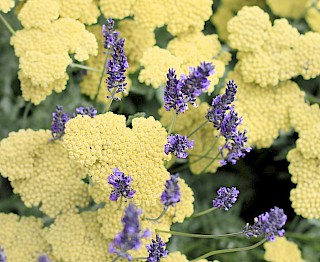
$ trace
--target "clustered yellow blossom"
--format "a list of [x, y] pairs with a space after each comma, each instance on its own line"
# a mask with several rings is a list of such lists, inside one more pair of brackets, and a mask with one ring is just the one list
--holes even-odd
[[211, 21], [212, 23], [215, 27], [217, 31], [218, 35], [220, 39], [226, 42], [228, 41], [228, 36], [229, 34], [227, 30], [227, 24], [230, 19], [244, 6], [250, 6], [257, 5], [263, 7], [265, 4], [265, 0], [221, 0], [219, 5], [217, 9], [213, 15], [212, 14]]
[[3, 13], [8, 13], [15, 5], [15, 1], [13, 0], [1, 0], [0, 3], [0, 11], [5, 12]]
[[297, 84], [289, 80], [281, 83], [274, 87], [272, 86], [262, 87], [256, 84], [250, 83], [245, 83], [242, 76], [238, 72], [236, 67], [235, 71], [229, 72], [228, 79], [234, 79], [234, 80], [238, 87], [235, 103], [235, 109], [242, 118], [242, 123], [238, 128], [248, 130], [248, 144], [256, 146], [258, 148], [267, 148], [271, 146], [273, 142], [278, 136], [280, 130], [287, 132], [292, 128], [289, 114], [290, 110], [298, 104], [304, 104], [304, 92], [302, 92]]
[[88, 205], [89, 200], [88, 185], [81, 180], [86, 177], [86, 170], [80, 165], [68, 157], [68, 153], [64, 148], [61, 141], [49, 142], [51, 135], [50, 130], [44, 130], [34, 131], [30, 129], [10, 133], [8, 138], [2, 140], [0, 144], [0, 152], [2, 156], [0, 160], [0, 169], [2, 176], [8, 177], [15, 193], [20, 194], [22, 200], [27, 207], [40, 206], [40, 210], [47, 214], [48, 216], [53, 217], [57, 216], [61, 212], [76, 212], [78, 207], [83, 207]]
[[[88, 31], [95, 35], [98, 45], [98, 52], [95, 56], [91, 56], [86, 62], [86, 66], [100, 70], [104, 71], [103, 72], [102, 80], [98, 96], [96, 100], [101, 102], [106, 103], [108, 100], [107, 96], [112, 94], [107, 89], [105, 81], [107, 77], [106, 70], [104, 67], [104, 63], [108, 57], [105, 53], [104, 44], [101, 25], [95, 25], [87, 28]], [[86, 74], [84, 75], [82, 80], [80, 84], [81, 89], [81, 93], [89, 96], [93, 100], [97, 93], [100, 80], [102, 72], [87, 70]], [[127, 94], [130, 90], [131, 84], [130, 79], [127, 74], [126, 83], [127, 81], [126, 89]], [[122, 98], [123, 93], [119, 93], [114, 96]], [[125, 44], [125, 48], [126, 48], [128, 41], [126, 40]], [[129, 66], [130, 69], [130, 63]]]
[[270, 241], [269, 241], [263, 245], [266, 251], [264, 257], [265, 261], [276, 262], [304, 262], [304, 261], [301, 256], [301, 253], [297, 245], [293, 242], [287, 240], [286, 237], [276, 237], [276, 240], [272, 242]]
[[24, 262], [37, 261], [38, 257], [45, 254], [49, 255], [49, 258], [52, 259], [49, 245], [44, 237], [43, 224], [42, 219], [33, 217], [20, 217], [15, 214], [8, 214], [0, 213], [1, 228], [0, 241], [0, 245], [3, 249], [8, 261], [15, 261]]
[[[124, 116], [110, 113], [98, 115], [94, 118], [79, 116], [67, 122], [63, 142], [71, 158], [81, 163], [88, 168], [88, 173], [92, 178], [93, 185], [89, 190], [96, 203], [107, 202], [105, 207], [98, 212], [98, 219], [102, 225], [102, 232], [105, 237], [111, 241], [121, 229], [121, 215], [124, 212], [114, 212], [119, 206], [119, 200], [116, 204], [110, 203], [110, 193], [113, 188], [108, 183], [107, 177], [112, 173], [114, 168], [119, 168], [119, 170], [133, 179], [130, 185], [136, 192], [131, 200], [138, 207], [143, 209], [143, 217], [154, 218], [158, 217], [163, 209], [163, 205], [160, 201], [161, 194], [165, 188], [165, 181], [170, 178], [170, 175], [163, 165], [163, 161], [171, 158], [164, 153], [164, 146], [167, 141], [167, 133], [160, 123], [152, 117], [146, 118], [135, 118], [132, 122], [132, 128], [126, 127]], [[181, 196], [181, 201], [174, 207], [169, 207], [161, 222], [162, 229], [168, 230], [173, 222], [181, 222], [193, 213], [193, 192], [180, 178]], [[138, 252], [145, 252], [145, 250], [139, 250]]]
[[100, 8], [105, 17], [111, 17], [121, 19], [129, 16], [133, 16], [134, 20], [142, 27], [152, 32], [156, 27], [160, 27], [166, 24], [168, 30], [172, 35], [176, 35], [191, 30], [189, 29], [200, 31], [204, 28], [204, 21], [208, 20], [211, 14], [213, 1], [211, 0], [201, 0], [196, 2], [191, 0], [180, 1], [170, 0], [159, 0], [155, 1], [143, 0], [126, 0], [122, 1], [112, 0], [110, 1], [100, 0]]
[[[68, 78], [66, 70], [72, 61], [69, 55], [74, 54], [74, 58], [79, 61], [87, 60], [89, 56], [97, 54], [97, 43], [94, 35], [88, 32], [82, 22], [95, 22], [99, 13], [96, 5], [96, 12], [90, 17], [88, 10], [93, 10], [90, 6], [95, 5], [91, 0], [86, 1], [88, 6], [79, 5], [78, 1], [69, 1], [66, 8], [65, 1], [53, 0], [28, 0], [21, 8], [19, 12], [18, 17], [25, 29], [17, 31], [11, 38], [11, 44], [14, 46], [16, 55], [20, 58], [19, 71], [18, 76], [21, 83], [22, 94], [25, 100], [37, 105], [47, 97], [53, 91], [60, 92], [65, 89]], [[73, 13], [69, 11], [75, 9], [79, 11]], [[73, 14], [68, 17], [68, 13]], [[78, 6], [79, 10], [75, 7]]]
[[296, 213], [306, 218], [320, 218], [320, 195], [319, 191], [320, 183], [320, 173], [318, 165], [319, 164], [320, 144], [319, 130], [320, 126], [320, 112], [319, 105], [314, 105], [310, 106], [306, 104], [299, 104], [292, 108], [291, 107], [290, 116], [292, 125], [299, 134], [299, 138], [296, 143], [296, 148], [291, 150], [286, 157], [290, 163], [289, 167], [289, 171], [292, 176], [291, 178], [292, 182], [297, 184], [297, 187], [291, 190], [290, 197], [292, 204], [292, 206]]
[[316, 32], [320, 32], [320, 11], [319, 13], [320, 7], [320, 1], [313, 0], [309, 0], [308, 3], [307, 8], [307, 12], [305, 16], [305, 19], [312, 30]]
[[259, 8], [260, 7], [244, 7], [239, 11], [237, 16], [231, 19], [228, 23], [229, 38], [230, 46], [238, 50], [237, 56], [239, 61], [237, 65], [245, 83], [256, 83], [263, 87], [270, 85], [275, 86], [281, 81], [288, 80], [299, 75], [306, 79], [314, 78], [320, 74], [320, 48], [319, 44], [320, 38], [320, 33], [309, 32], [304, 35], [300, 35], [298, 31], [288, 23], [287, 19], [275, 19], [273, 27], [269, 19], [269, 15]]
[[308, 0], [284, 0], [280, 1], [274, 0], [268, 0], [266, 1], [269, 6], [274, 14], [279, 16], [282, 17], [286, 17], [294, 19], [298, 19], [302, 17], [304, 15], [306, 6]]
[[122, 36], [125, 40], [125, 46], [124, 46], [128, 60], [129, 65], [128, 72], [135, 72], [140, 66], [140, 60], [142, 57], [144, 51], [156, 44], [154, 33], [151, 31], [147, 30], [136, 21], [134, 20], [126, 20], [119, 21], [119, 30]]
[[[194, 149], [189, 151], [189, 157], [188, 155], [190, 171], [195, 174], [200, 174], [212, 161], [212, 159], [216, 157], [219, 152], [218, 148], [224, 145], [224, 139], [220, 137], [217, 143], [215, 143], [217, 138], [215, 137], [220, 134], [213, 126], [211, 123], [207, 123], [206, 125], [189, 138], [190, 139], [194, 140]], [[185, 113], [178, 115], [174, 128], [173, 133], [178, 133], [181, 135], [188, 135], [194, 130], [206, 121], [205, 114], [206, 116], [209, 106], [206, 102], [201, 102], [197, 108], [194, 108], [192, 105]], [[173, 116], [173, 112], [167, 112], [163, 107], [158, 111], [161, 117], [161, 121], [164, 126], [169, 126], [171, 122]], [[214, 161], [206, 171], [209, 172], [214, 173], [220, 165], [219, 163], [220, 157]]]
[[92, 211], [88, 212], [83, 212], [80, 214], [63, 214], [57, 217], [54, 223], [47, 229], [45, 237], [52, 248], [52, 252], [58, 261], [62, 260], [72, 262], [103, 261], [111, 261], [112, 257], [108, 251], [109, 245], [108, 241], [104, 238], [100, 232], [101, 225], [97, 220], [97, 213]]
[[[140, 62], [143, 67], [139, 75], [139, 81], [151, 85], [156, 88], [166, 83], [166, 76], [169, 68], [174, 68], [178, 77], [179, 77], [181, 73], [188, 74], [190, 66], [197, 67], [202, 62], [211, 62], [215, 67], [216, 73], [209, 77], [211, 83], [208, 92], [212, 92], [219, 79], [223, 76], [225, 69], [225, 65], [229, 62], [228, 53], [221, 51], [221, 45], [218, 39], [217, 35], [205, 35], [201, 32], [197, 31], [192, 31], [180, 35], [169, 42], [167, 49], [162, 49], [156, 46], [145, 51]], [[224, 53], [224, 56], [219, 57], [220, 53]]]

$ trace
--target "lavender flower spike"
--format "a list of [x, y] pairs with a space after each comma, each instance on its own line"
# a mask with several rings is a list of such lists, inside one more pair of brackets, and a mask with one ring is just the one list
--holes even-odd
[[254, 237], [256, 237], [260, 235], [264, 235], [265, 239], [269, 240], [270, 241], [274, 241], [276, 236], [277, 235], [281, 237], [285, 235], [285, 230], [281, 228], [285, 225], [287, 218], [287, 217], [284, 213], [283, 209], [276, 207], [270, 209], [270, 212], [267, 212], [260, 215], [256, 218], [254, 220], [254, 224], [252, 225], [247, 224], [243, 230], [247, 238]]
[[90, 116], [92, 118], [96, 116], [97, 114], [97, 110], [92, 106], [88, 107], [80, 107], [76, 108], [76, 113], [74, 113], [72, 114], [72, 118], [76, 117], [79, 114], [83, 116], [86, 115]]
[[147, 259], [148, 262], [159, 262], [161, 258], [166, 257], [169, 251], [165, 250], [166, 245], [162, 240], [158, 234], [156, 236], [156, 240], [152, 239], [152, 241], [150, 244], [146, 245], [146, 247], [149, 253], [149, 255]]
[[112, 49], [115, 44], [118, 40], [118, 38], [119, 32], [115, 31], [114, 30], [114, 22], [111, 17], [110, 19], [107, 19], [107, 25], [102, 24], [102, 32], [103, 36], [105, 39], [104, 44], [104, 48], [110, 50]]
[[48, 256], [46, 255], [40, 255], [38, 258], [37, 262], [50, 262], [50, 260]]
[[133, 179], [129, 176], [125, 176], [123, 172], [122, 172], [117, 168], [113, 169], [113, 173], [109, 175], [108, 180], [108, 184], [111, 184], [114, 188], [111, 193], [110, 196], [110, 200], [113, 201], [117, 201], [119, 197], [123, 196], [124, 198], [129, 199], [133, 198], [134, 195], [136, 191], [131, 188], [130, 185]]
[[52, 117], [53, 117], [51, 129], [52, 129], [52, 140], [60, 139], [64, 134], [65, 132], [65, 125], [68, 121], [69, 119], [68, 114], [63, 112], [63, 106], [59, 105], [56, 106], [56, 111], [52, 113]]
[[186, 151], [188, 148], [193, 149], [194, 144], [194, 140], [188, 141], [188, 137], [186, 136], [181, 136], [178, 134], [174, 135], [171, 135], [167, 138], [168, 144], [165, 145], [165, 147], [164, 151], [167, 155], [171, 152], [176, 156], [179, 158], [187, 158], [188, 154]]
[[133, 260], [132, 256], [127, 252], [132, 249], [137, 250], [141, 245], [141, 238], [147, 237], [151, 237], [151, 233], [148, 229], [141, 233], [141, 229], [139, 221], [139, 216], [143, 212], [139, 209], [136, 209], [135, 205], [131, 202], [127, 208], [126, 208], [124, 217], [122, 218], [123, 230], [117, 234], [113, 242], [110, 243], [109, 250], [110, 253], [117, 254], [117, 256], [125, 258], [129, 261]]
[[7, 260], [7, 258], [4, 252], [4, 251], [0, 245], [0, 262], [6, 262]]
[[179, 179], [179, 175], [178, 173], [174, 175], [173, 176], [172, 174], [170, 179], [166, 181], [165, 185], [165, 189], [162, 194], [161, 197], [161, 201], [164, 205], [166, 210], [170, 205], [174, 206], [177, 204], [176, 203], [180, 202], [180, 187], [178, 183], [179, 182], [178, 177]]
[[213, 205], [214, 207], [224, 209], [225, 211], [229, 210], [236, 201], [240, 191], [235, 187], [230, 188], [224, 187], [220, 187], [217, 192], [218, 193], [218, 197], [217, 198], [213, 200]]

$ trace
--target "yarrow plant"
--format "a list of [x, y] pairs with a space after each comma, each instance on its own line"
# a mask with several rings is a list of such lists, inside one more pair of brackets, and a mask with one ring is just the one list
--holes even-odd
[[109, 251], [111, 254], [115, 254], [118, 256], [112, 261], [116, 261], [119, 257], [125, 258], [129, 261], [133, 261], [133, 257], [127, 252], [130, 250], [136, 250], [140, 248], [141, 244], [141, 238], [151, 237], [151, 232], [147, 229], [143, 233], [140, 226], [139, 217], [142, 212], [141, 210], [136, 208], [136, 206], [131, 202], [126, 209], [124, 217], [122, 218], [123, 230], [119, 233], [117, 235], [111, 244], [110, 242]]
[[127, 176], [117, 168], [113, 169], [113, 173], [108, 176], [107, 181], [108, 179], [108, 184], [112, 185], [113, 187], [112, 191], [110, 195], [110, 200], [115, 201], [117, 201], [119, 197], [123, 197], [126, 199], [132, 199], [136, 191], [132, 189], [130, 185], [133, 179], [129, 176]]

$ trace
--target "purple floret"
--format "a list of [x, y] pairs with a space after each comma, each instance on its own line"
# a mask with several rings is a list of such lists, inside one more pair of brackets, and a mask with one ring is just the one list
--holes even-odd
[[263, 235], [266, 239], [270, 241], [274, 241], [277, 235], [280, 237], [284, 236], [285, 232], [285, 230], [281, 228], [285, 225], [287, 218], [287, 217], [284, 213], [283, 209], [276, 207], [270, 209], [270, 212], [266, 212], [260, 215], [256, 218], [254, 220], [254, 224], [252, 225], [247, 224], [244, 229], [243, 231], [244, 232], [247, 238], [254, 237], [258, 237], [259, 235]]
[[158, 234], [156, 236], [156, 240], [152, 239], [152, 242], [146, 246], [147, 249], [149, 254], [147, 260], [149, 262], [159, 262], [161, 258], [166, 257], [169, 251], [165, 250], [166, 245], [162, 240]]
[[165, 189], [162, 194], [161, 197], [161, 201], [165, 207], [166, 210], [170, 205], [174, 206], [177, 204], [176, 203], [180, 202], [180, 187], [178, 183], [179, 182], [178, 177], [179, 179], [179, 175], [178, 173], [174, 175], [173, 176], [172, 174], [170, 179], [166, 181], [165, 185]]
[[176, 135], [171, 135], [167, 138], [168, 144], [165, 145], [165, 147], [164, 151], [167, 155], [171, 152], [172, 153], [179, 158], [187, 158], [188, 154], [189, 153], [185, 151], [189, 148], [193, 150], [194, 142], [193, 140], [189, 141], [187, 136], [181, 136], [178, 134], [174, 134]]
[[118, 168], [114, 168], [112, 175], [111, 173], [107, 179], [108, 180], [108, 184], [110, 184], [114, 187], [110, 195], [110, 200], [115, 201], [117, 201], [119, 197], [123, 197], [126, 199], [132, 199], [136, 191], [131, 188], [130, 185], [133, 179], [129, 176], [125, 176], [123, 172], [121, 172]]
[[235, 187], [230, 188], [224, 187], [220, 187], [217, 192], [218, 195], [216, 199], [213, 200], [213, 205], [214, 207], [223, 209], [226, 211], [230, 209], [235, 202], [236, 202], [240, 191]]

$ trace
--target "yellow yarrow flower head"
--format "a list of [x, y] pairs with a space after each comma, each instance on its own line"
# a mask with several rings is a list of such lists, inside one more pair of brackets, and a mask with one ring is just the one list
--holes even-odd
[[189, 29], [201, 31], [204, 26], [204, 21], [208, 20], [212, 11], [212, 0], [201, 0], [196, 3], [193, 1], [189, 0], [181, 2], [172, 0], [168, 1], [161, 0], [159, 1], [137, 0], [133, 0], [117, 1], [113, 0], [109, 1], [100, 0], [100, 8], [105, 17], [112, 17], [117, 19], [121, 19], [129, 16], [133, 16], [135, 21], [144, 28], [152, 32], [157, 27], [161, 27], [166, 24], [168, 30], [173, 36], [191, 30]]
[[282, 17], [286, 17], [296, 19], [301, 18], [304, 14], [306, 6], [308, 0], [283, 0], [280, 2], [276, 0], [266, 0], [267, 3], [271, 9], [272, 12], [276, 15]]
[[119, 31], [121, 32], [121, 36], [126, 39], [125, 45], [125, 49], [128, 59], [129, 66], [128, 71], [134, 73], [140, 66], [140, 60], [143, 56], [143, 52], [149, 48], [155, 45], [156, 41], [155, 42], [155, 37], [153, 31], [150, 31], [141, 26], [137, 21], [133, 20], [123, 20], [119, 22]]
[[102, 235], [100, 232], [101, 225], [97, 220], [97, 212], [84, 212], [80, 214], [65, 214], [58, 216], [53, 224], [48, 229], [45, 236], [46, 239], [51, 246], [53, 255], [55, 256], [57, 260], [61, 260], [73, 262], [102, 261], [111, 261], [112, 257], [108, 252], [108, 242]]
[[2, 0], [0, 3], [0, 11], [5, 12], [3, 13], [8, 13], [15, 5], [15, 1], [13, 0]]
[[182, 58], [177, 57], [172, 54], [168, 50], [160, 48], [156, 46], [146, 50], [143, 54], [143, 56], [140, 62], [144, 69], [141, 70], [138, 78], [140, 82], [144, 82], [148, 85], [150, 85], [154, 88], [158, 88], [162, 84], [166, 83], [166, 74], [169, 68], [174, 68], [179, 76], [183, 71], [181, 68], [183, 62]]
[[265, 261], [276, 262], [293, 262], [291, 261], [300, 262], [304, 262], [304, 261], [301, 256], [301, 253], [297, 245], [293, 242], [287, 240], [286, 237], [276, 237], [276, 240], [272, 242], [271, 241], [265, 242], [264, 247], [266, 251], [264, 257]]
[[271, 146], [274, 140], [278, 137], [281, 130], [287, 132], [291, 129], [290, 116], [289, 117], [290, 110], [298, 104], [304, 104], [304, 94], [300, 89], [297, 84], [291, 81], [286, 81], [274, 87], [270, 86], [265, 87], [265, 88], [255, 84], [244, 82], [236, 67], [236, 70], [228, 74], [228, 79], [234, 79], [238, 86], [237, 96], [235, 102], [235, 107], [237, 111], [242, 117], [242, 124], [239, 128], [248, 130], [248, 145], [254, 145], [258, 148], [267, 148]]
[[58, 19], [59, 15], [60, 2], [57, 0], [50, 0], [52, 4], [49, 14], [45, 11], [48, 3], [44, 4], [44, 0], [31, 0], [24, 4], [19, 13], [19, 18], [25, 28], [15, 33], [11, 39], [11, 44], [14, 46], [16, 55], [20, 58], [20, 70], [19, 77], [21, 84], [24, 99], [37, 105], [42, 101], [54, 90], [59, 93], [65, 88], [68, 77], [66, 73], [67, 66], [73, 62], [67, 54], [74, 54], [75, 59], [79, 61], [83, 61], [88, 59], [90, 55], [95, 55], [97, 52], [97, 44], [94, 35], [87, 31], [82, 23], [71, 18], [62, 18]]
[[51, 254], [50, 246], [47, 242], [44, 237], [43, 224], [42, 219], [33, 217], [20, 217], [17, 215], [12, 213], [8, 214], [0, 213], [1, 229], [0, 240], [1, 246], [4, 250], [5, 254], [7, 257], [8, 261], [19, 261], [24, 262], [37, 261], [38, 256], [44, 254], [48, 254], [50, 258], [55, 258]]
[[[68, 158], [68, 153], [64, 148], [61, 141], [49, 142], [52, 133], [48, 130], [44, 130], [34, 131], [29, 129], [10, 133], [8, 138], [2, 140], [0, 144], [0, 151], [3, 156], [0, 161], [0, 168], [2, 175], [10, 180], [15, 193], [19, 193], [25, 205], [29, 207], [41, 205], [39, 209], [52, 218], [56, 216], [61, 212], [75, 212], [77, 208], [86, 206], [89, 202], [88, 185], [81, 180], [86, 177], [86, 170], [81, 166], [72, 160]], [[19, 158], [19, 162], [15, 161]]]
[[290, 109], [290, 118], [292, 125], [299, 134], [299, 138], [296, 143], [296, 148], [292, 150], [288, 153], [287, 158], [290, 163], [289, 167], [289, 171], [292, 176], [291, 181], [297, 184], [296, 188], [291, 190], [290, 199], [292, 202], [292, 206], [297, 214], [301, 215], [306, 218], [320, 218], [320, 202], [319, 200], [320, 194], [318, 189], [320, 184], [320, 177], [318, 165], [319, 161], [320, 144], [319, 135], [317, 131], [319, 129], [320, 113], [319, 105], [298, 104]]
[[[90, 26], [86, 29], [93, 34], [94, 34], [98, 44], [98, 52], [96, 55], [90, 56], [86, 62], [86, 66], [100, 70], [105, 71], [104, 63], [107, 58], [105, 52], [103, 41], [102, 29], [101, 25], [93, 25], [95, 26]], [[81, 89], [81, 93], [89, 96], [93, 100], [97, 94], [98, 88], [100, 81], [100, 79], [102, 72], [99, 72], [88, 70], [83, 77], [80, 85]], [[102, 81], [100, 89], [97, 97], [97, 101], [105, 103], [108, 101], [107, 96], [110, 96], [111, 94], [106, 87], [104, 82], [105, 76]], [[115, 94], [115, 96], [120, 98], [124, 95], [128, 95], [131, 85], [131, 81], [126, 72], [126, 79], [127, 83], [126, 88], [127, 94], [119, 93]], [[129, 41], [126, 40], [125, 45], [125, 49]], [[129, 69], [131, 68], [131, 64], [129, 62]]]
[[238, 13], [235, 17], [229, 20], [227, 28], [230, 34], [228, 38], [231, 47], [242, 51], [252, 51], [258, 48], [263, 45], [268, 36], [268, 31], [272, 26], [269, 20], [269, 15], [257, 6], [250, 7], [244, 6]]
[[[307, 12], [305, 16], [305, 19], [306, 21], [313, 31], [318, 32], [320, 33], [320, 13], [319, 11], [320, 7], [320, 3], [319, 1], [315, 2], [313, 0], [309, 0], [306, 9], [307, 7]], [[311, 5], [314, 4], [315, 6]]]

